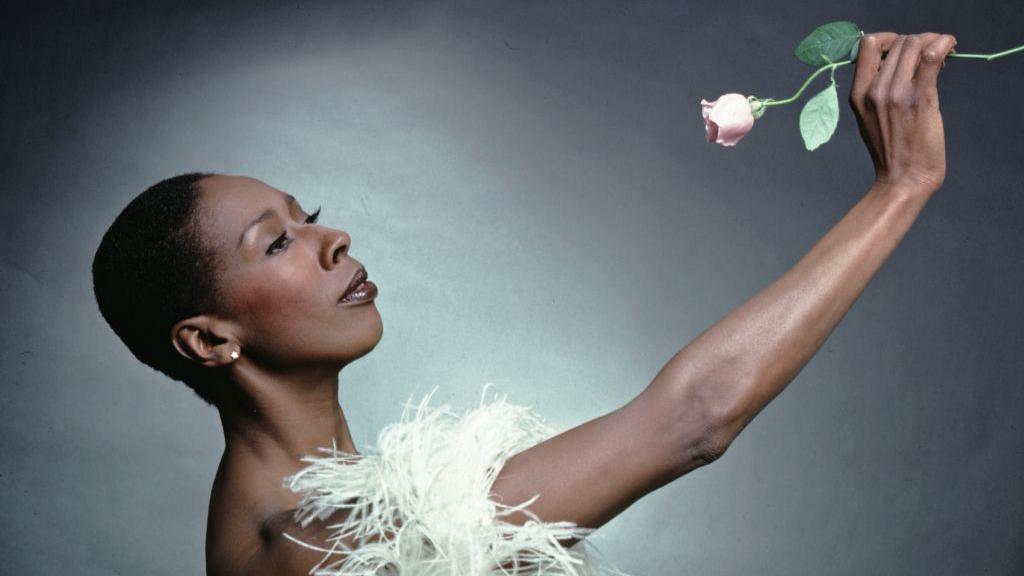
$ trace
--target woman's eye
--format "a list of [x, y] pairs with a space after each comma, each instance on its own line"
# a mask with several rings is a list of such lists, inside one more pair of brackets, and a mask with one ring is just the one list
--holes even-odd
[[269, 245], [267, 252], [269, 254], [275, 252], [275, 247], [284, 247], [284, 242], [287, 238], [286, 233], [283, 233]]
[[[284, 248], [288, 245], [285, 243], [288, 238], [285, 231], [280, 236], [271, 243], [268, 248], [267, 253], [270, 254], [276, 251], [275, 248]], [[321, 207], [318, 206], [317, 210], [304, 220], [305, 224], [311, 224], [316, 223], [321, 211]]]

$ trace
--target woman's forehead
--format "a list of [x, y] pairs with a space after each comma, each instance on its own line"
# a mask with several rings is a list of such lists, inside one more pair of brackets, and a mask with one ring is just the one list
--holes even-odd
[[212, 202], [217, 203], [233, 203], [237, 204], [244, 203], [269, 202], [279, 199], [284, 196], [284, 192], [280, 191], [257, 179], [243, 176], [216, 175], [205, 178], [201, 183], [201, 187]]
[[239, 235], [251, 221], [267, 209], [280, 210], [287, 213], [287, 199], [290, 195], [251, 177], [216, 175], [206, 178], [201, 182], [203, 211], [208, 225], [208, 231], [217, 242], [225, 248], [235, 246], [231, 239]]

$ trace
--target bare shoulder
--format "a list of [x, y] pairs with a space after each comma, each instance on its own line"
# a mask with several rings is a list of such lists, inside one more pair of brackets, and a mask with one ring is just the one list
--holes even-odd
[[[207, 532], [206, 564], [208, 576], [306, 576], [325, 558], [325, 553], [312, 548], [331, 549], [331, 531], [327, 526], [343, 520], [340, 512], [323, 522], [315, 521], [303, 527], [295, 519], [295, 509], [283, 508], [277, 499], [268, 496], [265, 487], [270, 482], [256, 482], [249, 478], [232, 481], [219, 470], [212, 492]], [[330, 562], [342, 559], [342, 555], [332, 555]], [[299, 544], [297, 540], [310, 546]]]
[[282, 510], [265, 518], [261, 523], [239, 531], [241, 539], [208, 549], [207, 562], [207, 573], [211, 576], [272, 576], [308, 575], [313, 567], [322, 561], [326, 554], [299, 544], [287, 536], [321, 548], [329, 548], [330, 544], [324, 540], [313, 525], [304, 529], [293, 521], [294, 510]]
[[[312, 569], [324, 561], [326, 554], [323, 550], [329, 550], [333, 545], [329, 540], [330, 533], [324, 522], [314, 521], [304, 527], [294, 521], [295, 509], [289, 509], [280, 511], [267, 517], [261, 525], [259, 531], [260, 545], [246, 560], [238, 576], [305, 576], [311, 573]], [[328, 562], [336, 562], [344, 559], [343, 554], [335, 553], [328, 558]]]
[[211, 491], [208, 513], [206, 539], [206, 555], [207, 575], [212, 576], [234, 576], [241, 574], [246, 561], [260, 546], [258, 513], [253, 513], [254, 508], [258, 509], [258, 502], [254, 502], [252, 493], [243, 482], [239, 482], [230, 472], [231, 466], [222, 458]]

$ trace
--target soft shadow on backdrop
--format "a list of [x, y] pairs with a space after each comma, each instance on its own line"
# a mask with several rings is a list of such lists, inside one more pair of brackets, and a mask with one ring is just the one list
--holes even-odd
[[[814, 153], [804, 151], [797, 127], [799, 105], [771, 109], [735, 149], [706, 143], [698, 100], [733, 91], [783, 98], [793, 94], [811, 70], [791, 56], [797, 42], [820, 23], [848, 18], [868, 31], [953, 33], [961, 52], [994, 52], [1022, 43], [1024, 12], [1010, 2], [847, 3], [826, 7], [797, 3], [368, 3], [208, 4], [107, 2], [13, 8], [3, 22], [2, 191], [0, 454], [0, 574], [202, 574], [207, 499], [223, 441], [217, 414], [184, 388], [137, 362], [100, 318], [91, 293], [89, 264], [102, 233], [128, 200], [163, 177], [195, 169], [249, 175], [297, 196], [305, 208], [323, 204], [322, 223], [349, 231], [352, 251], [379, 286], [384, 335], [376, 350], [341, 372], [341, 401], [360, 450], [401, 413], [401, 401], [441, 383], [436, 400], [468, 408], [489, 380], [513, 402], [533, 405], [559, 431], [625, 404], [687, 341], [791, 267], [864, 194], [874, 174], [847, 102], [853, 67], [837, 71], [842, 112], [836, 136]], [[1020, 111], [1024, 56], [988, 62], [950, 61], [938, 79], [949, 155], [947, 181], [816, 357], [738, 438], [725, 457], [645, 497], [594, 535], [593, 542], [622, 569], [633, 574], [1014, 574], [1024, 570], [1022, 323], [1024, 212], [1019, 135], [1003, 129]]]

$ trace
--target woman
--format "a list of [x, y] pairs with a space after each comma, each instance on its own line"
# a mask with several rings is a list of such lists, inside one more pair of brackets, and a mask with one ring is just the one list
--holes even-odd
[[[188, 385], [220, 411], [226, 446], [212, 490], [207, 537], [207, 563], [209, 575], [303, 575], [322, 559], [322, 553], [296, 544], [283, 533], [323, 545], [331, 534], [330, 521], [298, 526], [292, 521], [301, 498], [281, 483], [304, 467], [299, 459], [334, 441], [339, 451], [357, 454], [338, 396], [338, 372], [375, 348], [382, 334], [382, 321], [373, 300], [376, 290], [359, 261], [350, 255], [350, 235], [317, 223], [318, 210], [311, 213], [289, 195], [250, 177], [192, 173], [159, 182], [131, 202], [106, 232], [93, 264], [96, 297], [104, 317], [139, 360]], [[644, 495], [721, 456], [749, 421], [793, 379], [818, 349], [904, 235], [945, 177], [944, 138], [936, 85], [938, 72], [956, 40], [950, 35], [877, 33], [863, 36], [849, 99], [876, 170], [876, 180], [862, 199], [791, 270], [708, 329], [674, 356], [639, 395], [622, 407], [513, 455], [489, 489], [496, 501], [518, 503], [540, 494], [529, 510], [543, 521], [566, 521], [597, 529]], [[521, 512], [506, 521], [521, 524], [531, 517]]]

